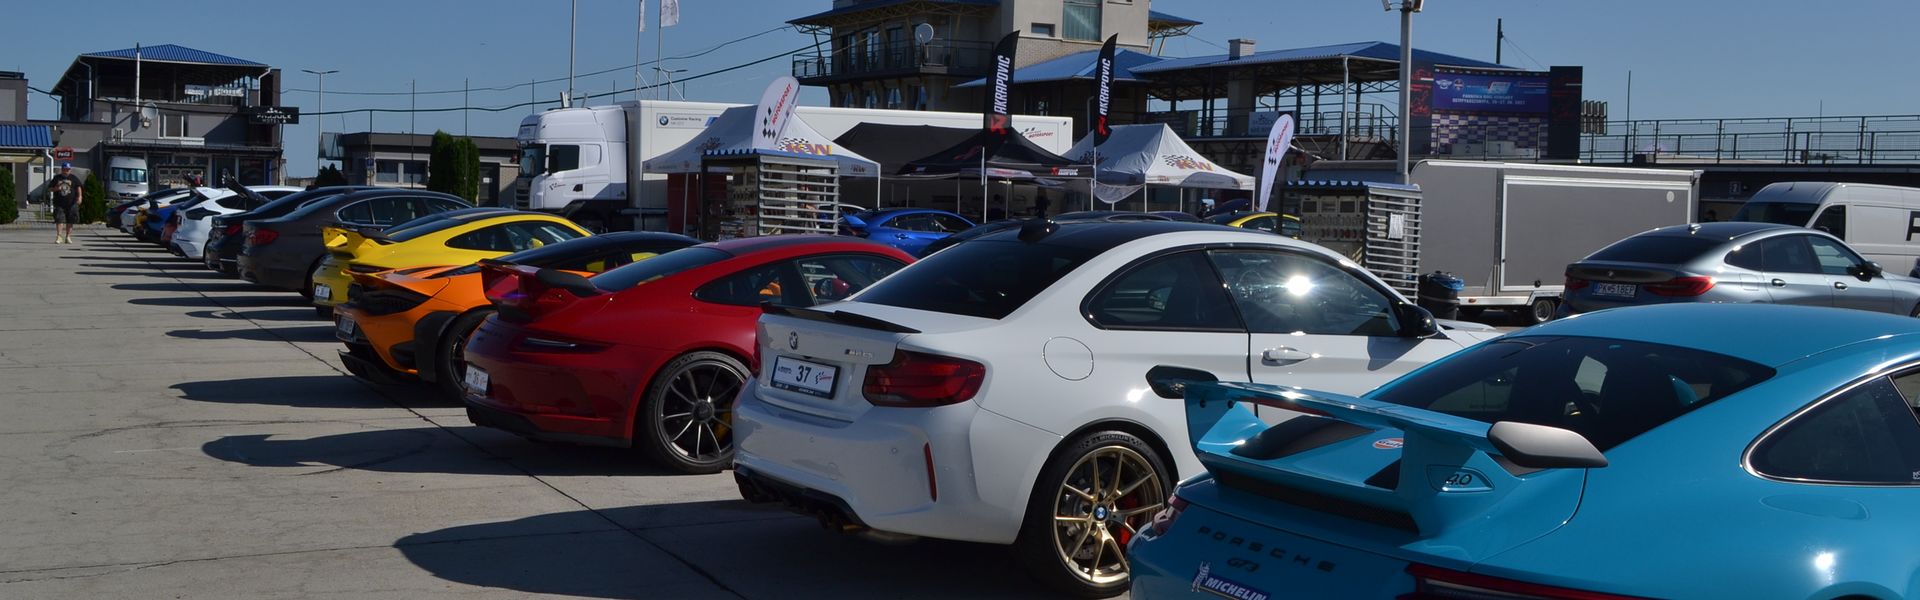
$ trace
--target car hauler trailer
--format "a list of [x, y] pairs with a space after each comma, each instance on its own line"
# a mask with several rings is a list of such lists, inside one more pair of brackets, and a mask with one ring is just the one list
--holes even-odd
[[[523, 118], [516, 138], [521, 154], [521, 171], [513, 187], [513, 207], [563, 214], [593, 229], [665, 230], [668, 200], [666, 175], [645, 172], [641, 163], [699, 137], [715, 117], [738, 104], [646, 100], [603, 106], [554, 109]], [[801, 106], [795, 113], [822, 135], [835, 139], [860, 123], [919, 125], [968, 128], [981, 126], [982, 116], [976, 113], [938, 112]], [[1068, 150], [1074, 141], [1071, 118], [1015, 115], [1012, 125], [1042, 147], [1059, 154]]]
[[[1559, 306], [1566, 266], [1615, 241], [1657, 227], [1693, 222], [1698, 200], [1698, 171], [1465, 161], [1423, 160], [1412, 165], [1410, 180], [1421, 190], [1419, 272], [1449, 271], [1466, 283], [1459, 296], [1464, 317], [1489, 309], [1509, 310], [1529, 324], [1551, 319]], [[1390, 164], [1324, 161], [1307, 169], [1305, 179], [1362, 179], [1385, 182], [1394, 176]]]

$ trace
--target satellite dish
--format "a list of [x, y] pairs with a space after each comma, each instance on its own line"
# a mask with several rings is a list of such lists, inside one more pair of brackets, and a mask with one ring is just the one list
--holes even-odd
[[914, 29], [914, 36], [918, 44], [925, 45], [933, 41], [935, 33], [932, 24], [922, 22], [916, 25]]

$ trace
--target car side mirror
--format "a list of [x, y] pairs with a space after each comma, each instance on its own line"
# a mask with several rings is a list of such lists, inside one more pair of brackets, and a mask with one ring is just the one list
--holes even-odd
[[1869, 261], [1850, 268], [1849, 270], [1855, 277], [1865, 281], [1884, 274], [1884, 270], [1881, 266], [1874, 262]]
[[571, 272], [548, 268], [544, 268], [537, 271], [536, 278], [541, 282], [552, 287], [565, 290], [577, 297], [583, 298], [597, 295], [602, 292], [585, 277]]
[[1394, 317], [1399, 321], [1399, 328], [1398, 332], [1399, 337], [1421, 339], [1428, 338], [1438, 335], [1441, 331], [1431, 312], [1412, 303], [1401, 302], [1394, 305], [1392, 309]]
[[1183, 398], [1186, 384], [1196, 382], [1217, 382], [1218, 378], [1209, 372], [1195, 369], [1162, 365], [1151, 368], [1146, 375], [1147, 381], [1153, 392], [1162, 398], [1175, 399]]
[[1608, 465], [1607, 459], [1588, 439], [1576, 432], [1558, 427], [1511, 421], [1500, 421], [1490, 427], [1488, 439], [1505, 458], [1518, 466], [1537, 469], [1560, 468], [1600, 468]]

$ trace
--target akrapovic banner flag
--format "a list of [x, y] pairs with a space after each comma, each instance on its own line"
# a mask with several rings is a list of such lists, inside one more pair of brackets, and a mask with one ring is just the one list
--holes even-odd
[[771, 150], [776, 148], [782, 139], [782, 134], [793, 117], [798, 99], [799, 85], [795, 78], [788, 76], [781, 76], [771, 83], [764, 93], [756, 111], [756, 131], [752, 147], [757, 150]]
[[1020, 31], [1015, 31], [1006, 35], [996, 46], [990, 63], [992, 68], [989, 83], [985, 113], [984, 128], [988, 131], [998, 135], [1009, 135], [1013, 133], [1011, 126], [1010, 86], [1014, 73], [1014, 59]]
[[1108, 38], [1102, 48], [1096, 63], [1096, 76], [1097, 84], [1095, 113], [1090, 116], [1091, 130], [1096, 148], [1107, 140], [1112, 132], [1109, 121], [1111, 101], [1111, 87], [1114, 74], [1117, 34]]
[[1256, 202], [1259, 211], [1266, 211], [1271, 193], [1283, 159], [1289, 148], [1295, 132], [1295, 122], [1292, 114], [1281, 115], [1270, 132], [1257, 191]]

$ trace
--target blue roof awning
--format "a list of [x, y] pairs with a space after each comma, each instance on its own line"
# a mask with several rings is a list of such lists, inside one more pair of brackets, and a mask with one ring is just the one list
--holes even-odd
[[19, 148], [44, 149], [53, 147], [51, 126], [40, 125], [0, 124], [0, 148]]
[[1156, 10], [1149, 10], [1149, 22], [1173, 26], [1195, 26], [1203, 24], [1196, 20], [1176, 16]]
[[[267, 67], [265, 64], [172, 44], [164, 44], [138, 48], [137, 52], [139, 60], [219, 65], [248, 66]], [[90, 53], [81, 55], [87, 57], [116, 58], [131, 60], [136, 59], [136, 48], [123, 49]]]
[[[1016, 69], [1011, 83], [1016, 85], [1071, 80], [1092, 80], [1095, 76], [1096, 64], [1099, 53], [1097, 49], [1068, 55]], [[1116, 52], [1114, 79], [1115, 83], [1147, 83], [1146, 79], [1136, 76], [1133, 71], [1141, 66], [1155, 63], [1164, 59], [1135, 51], [1122, 49]], [[982, 78], [953, 86], [957, 88], [968, 88], [985, 86], [986, 79]]]
[[803, 25], [814, 24], [818, 20], [904, 4], [918, 3], [988, 7], [1000, 6], [1000, 0], [872, 0], [848, 5], [827, 11], [789, 20], [787, 24]]
[[[1399, 60], [1399, 48], [1397, 44], [1375, 41], [1264, 51], [1234, 59], [1226, 54], [1164, 60], [1134, 70], [1146, 76], [1158, 72], [1221, 67], [1235, 67], [1267, 64], [1314, 61], [1349, 57], [1394, 62]], [[1414, 48], [1415, 62], [1430, 62], [1438, 65], [1490, 69], [1513, 69], [1500, 64]]]

